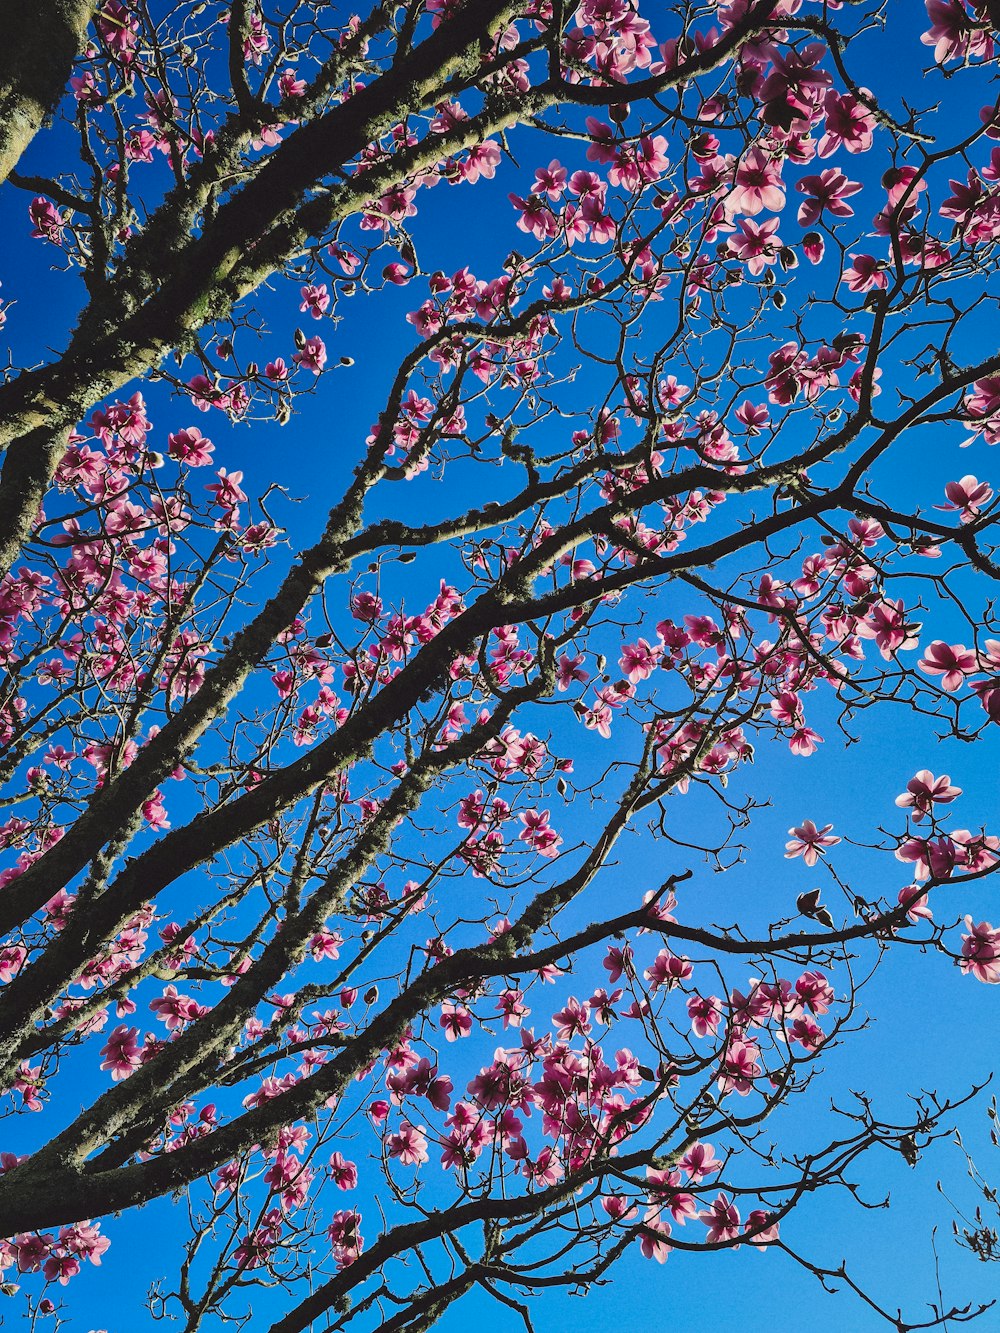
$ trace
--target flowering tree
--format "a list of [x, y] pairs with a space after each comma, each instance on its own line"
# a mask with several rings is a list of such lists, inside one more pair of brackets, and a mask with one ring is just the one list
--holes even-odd
[[[733, 875], [763, 802], [757, 756], [780, 751], [791, 768], [884, 710], [926, 720], [927, 734], [992, 744], [1000, 714], [994, 488], [960, 466], [1000, 440], [1000, 352], [988, 334], [1000, 288], [1000, 111], [993, 79], [995, 4], [927, 0], [930, 28], [908, 6], [787, 0], [639, 7], [631, 0], [391, 0], [353, 17], [298, 0], [50, 0], [0, 57], [0, 166], [30, 258], [75, 312], [61, 353], [17, 346], [29, 280], [5, 273], [12, 352], [0, 395], [0, 646], [3, 652], [0, 1075], [9, 1120], [0, 1187], [0, 1261], [33, 1320], [59, 1315], [64, 1288], [115, 1239], [105, 1216], [186, 1191], [174, 1265], [151, 1306], [195, 1331], [259, 1306], [254, 1327], [424, 1329], [475, 1286], [529, 1318], [534, 1293], [601, 1282], [622, 1254], [772, 1246], [845, 1283], [794, 1247], [792, 1210], [880, 1147], [914, 1161], [966, 1093], [921, 1094], [903, 1120], [864, 1097], [813, 1124], [807, 1152], [764, 1148], [763, 1122], [806, 1093], [822, 1062], [850, 1058], [864, 980], [875, 968], [961, 968], [969, 986], [1000, 981], [1000, 930], [967, 916], [1000, 857], [1000, 831], [954, 825], [961, 788], [916, 755], [902, 793], [869, 772], [871, 824], [848, 832], [811, 808], [768, 855], [802, 862], [796, 903], [727, 903], [722, 924], [699, 905], [699, 862]], [[321, 403], [335, 415], [357, 313], [381, 302], [388, 324], [405, 296], [409, 333], [398, 364], [365, 351], [374, 424], [310, 470], [328, 518], [312, 535], [287, 498], [280, 452], [251, 468], [253, 441]], [[437, 270], [422, 258], [451, 216], [453, 264]], [[862, 889], [838, 860], [850, 841], [867, 860]], [[923, 490], [925, 439], [944, 483]], [[924, 70], [927, 106], [909, 102]]]

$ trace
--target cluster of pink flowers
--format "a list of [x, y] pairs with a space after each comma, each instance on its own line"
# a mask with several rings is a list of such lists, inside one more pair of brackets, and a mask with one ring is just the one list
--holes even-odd
[[88, 1261], [96, 1266], [100, 1266], [102, 1257], [111, 1244], [110, 1240], [100, 1233], [100, 1222], [81, 1221], [70, 1226], [62, 1227], [56, 1235], [37, 1232], [24, 1233], [0, 1242], [0, 1271], [12, 1268], [19, 1274], [43, 1273], [45, 1282], [66, 1286], [81, 1270], [83, 1263]]

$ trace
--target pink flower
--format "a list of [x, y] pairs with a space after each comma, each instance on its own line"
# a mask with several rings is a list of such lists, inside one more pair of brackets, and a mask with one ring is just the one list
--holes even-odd
[[671, 989], [692, 976], [693, 967], [687, 958], [678, 957], [665, 949], [659, 952], [655, 960], [644, 972], [645, 979], [649, 981], [653, 992], [662, 988]]
[[472, 1032], [472, 1014], [465, 1005], [449, 1001], [442, 1003], [439, 1024], [445, 1032], [446, 1040], [452, 1042], [460, 1038], [466, 1037]]
[[586, 683], [590, 674], [581, 667], [584, 660], [583, 654], [572, 656], [564, 654], [557, 659], [557, 687], [560, 692], [565, 692], [574, 682]]
[[536, 853], [545, 857], [555, 857], [563, 839], [548, 825], [550, 811], [529, 810], [522, 813], [519, 817], [525, 827], [520, 835], [520, 840], [527, 842]]
[[355, 1210], [336, 1212], [327, 1231], [333, 1255], [338, 1267], [342, 1269], [355, 1262], [364, 1249], [364, 1241], [358, 1230], [361, 1220], [361, 1214]]
[[539, 241], [544, 241], [556, 235], [558, 228], [558, 221], [540, 194], [529, 194], [527, 200], [512, 193], [508, 197], [519, 213], [517, 224], [519, 229], [534, 236]]
[[916, 884], [903, 887], [899, 890], [897, 901], [899, 905], [905, 907], [908, 920], [915, 922], [921, 919], [932, 920], [933, 914], [927, 902], [927, 891]]
[[113, 1030], [106, 1045], [102, 1049], [100, 1053], [102, 1057], [101, 1069], [110, 1071], [113, 1081], [120, 1081], [128, 1077], [141, 1063], [141, 1049], [138, 1042], [138, 1030], [121, 1025]]
[[211, 465], [214, 447], [212, 442], [203, 436], [197, 427], [189, 427], [168, 436], [168, 449], [170, 457], [191, 467]]
[[625, 1196], [616, 1194], [610, 1194], [601, 1197], [601, 1205], [606, 1215], [614, 1221], [625, 1221], [635, 1215], [635, 1208]]
[[565, 1170], [555, 1147], [544, 1147], [533, 1162], [529, 1159], [524, 1162], [523, 1169], [525, 1176], [536, 1185], [543, 1187], [554, 1185], [564, 1176]]
[[633, 952], [630, 945], [626, 944], [621, 947], [611, 946], [603, 962], [604, 968], [608, 970], [610, 983], [614, 984], [624, 974], [633, 976], [633, 967], [632, 960]]
[[814, 729], [802, 725], [794, 730], [789, 741], [789, 747], [792, 753], [798, 756], [803, 757], [813, 754], [823, 739]]
[[48, 1256], [54, 1242], [52, 1237], [31, 1233], [15, 1236], [11, 1244], [19, 1273], [36, 1272], [40, 1270], [43, 1262]]
[[941, 686], [946, 692], [955, 692], [964, 681], [966, 676], [977, 669], [976, 654], [961, 644], [949, 645], [942, 641], [932, 641], [917, 665], [927, 674], [933, 676], [942, 675]]
[[843, 271], [843, 278], [852, 293], [867, 292], [873, 288], [884, 289], [888, 286], [888, 276], [880, 262], [870, 255], [852, 253], [850, 257], [854, 263]]
[[945, 492], [948, 503], [934, 507], [943, 511], [960, 511], [962, 524], [972, 522], [992, 499], [994, 494], [992, 487], [987, 482], [981, 482], [970, 473], [959, 480], [946, 483]]
[[559, 1041], [570, 1041], [576, 1036], [586, 1036], [592, 1030], [592, 1026], [588, 1019], [589, 1008], [586, 1002], [582, 1003], [571, 995], [562, 1010], [553, 1015], [552, 1020], [556, 1028]]
[[838, 169], [826, 168], [818, 175], [812, 175], [801, 178], [796, 184], [796, 189], [809, 196], [799, 207], [797, 218], [800, 225], [807, 227], [814, 225], [826, 210], [836, 217], [852, 217], [854, 210], [844, 200], [862, 190], [861, 182], [852, 182]]
[[554, 158], [547, 167], [535, 169], [535, 181], [531, 188], [532, 194], [545, 194], [549, 199], [556, 200], [561, 197], [566, 187], [567, 170]]
[[[832, 89], [827, 92], [824, 104], [826, 115], [825, 132], [816, 149], [820, 157], [827, 157], [842, 145], [851, 154], [864, 152], [871, 148], [875, 123], [874, 116], [851, 94], [840, 95]], [[866, 95], [868, 90], [860, 89]]]
[[634, 644], [625, 644], [619, 662], [621, 669], [632, 684], [649, 678], [658, 664], [662, 651], [659, 647], [652, 647], [645, 639], [641, 638]]
[[825, 250], [825, 244], [823, 236], [819, 232], [811, 231], [804, 236], [802, 243], [804, 252], [808, 260], [815, 265], [822, 262]]
[[29, 216], [33, 226], [31, 237], [38, 239], [46, 239], [56, 243], [60, 241], [63, 222], [62, 217], [51, 202], [42, 197], [35, 197], [29, 206]]
[[301, 367], [310, 371], [317, 376], [322, 372], [327, 360], [327, 354], [325, 346], [321, 338], [315, 336], [306, 340], [302, 349], [293, 355], [293, 361]]
[[166, 1026], [169, 1031], [174, 1031], [183, 1027], [190, 1019], [199, 1015], [203, 1008], [188, 997], [179, 994], [174, 985], [167, 985], [162, 996], [152, 999], [149, 1007]]
[[749, 1243], [757, 1246], [764, 1247], [778, 1240], [779, 1232], [779, 1226], [777, 1222], [772, 1222], [768, 1213], [761, 1209], [754, 1209], [750, 1213], [745, 1224], [744, 1233]]
[[320, 319], [330, 304], [330, 294], [326, 284], [318, 285], [309, 284], [301, 288], [301, 298], [300, 311], [304, 312], [308, 311], [313, 318]]
[[679, 1161], [679, 1168], [686, 1173], [692, 1185], [700, 1184], [707, 1176], [715, 1174], [723, 1168], [723, 1162], [715, 1156], [714, 1149], [710, 1143], [696, 1141]]
[[0, 949], [0, 983], [6, 984], [13, 978], [23, 965], [28, 953], [22, 946], [8, 946]]
[[874, 640], [882, 656], [887, 660], [895, 653], [902, 650], [911, 650], [919, 645], [917, 635], [921, 627], [918, 622], [906, 622], [904, 602], [900, 599], [894, 602], [878, 602], [857, 625], [857, 632], [861, 638]]
[[291, 68], [286, 68], [279, 77], [278, 84], [282, 98], [297, 98], [303, 96], [307, 87], [306, 81], [297, 77], [295, 71]]
[[907, 784], [907, 790], [895, 799], [896, 806], [902, 808], [912, 808], [914, 812], [914, 821], [919, 822], [927, 815], [933, 815], [933, 805], [950, 803], [962, 794], [962, 789], [952, 786], [948, 774], [937, 778], [928, 770], [919, 770]]
[[398, 1159], [403, 1166], [408, 1166], [422, 1164], [428, 1160], [428, 1141], [421, 1128], [417, 1128], [408, 1122], [404, 1122], [397, 1133], [389, 1136], [387, 1140], [387, 1150], [390, 1157]]
[[757, 277], [766, 267], [775, 263], [782, 243], [776, 233], [780, 220], [775, 216], [758, 225], [750, 218], [742, 218], [738, 225], [739, 229], [736, 234], [728, 238], [727, 244], [728, 250], [746, 264], [751, 274]]
[[968, 861], [967, 848], [959, 841], [957, 831], [954, 839], [945, 837], [928, 840], [913, 838], [904, 840], [895, 852], [896, 859], [913, 865], [915, 878], [919, 883], [932, 876], [938, 879], [948, 879], [956, 865], [966, 865]]
[[811, 1051], [818, 1049], [825, 1038], [821, 1028], [807, 1015], [801, 1015], [793, 1020], [786, 1033], [788, 1042], [801, 1044], [804, 1050]]
[[754, 1043], [734, 1037], [727, 1049], [718, 1080], [718, 1085], [724, 1096], [733, 1090], [742, 1096], [748, 1095], [753, 1090], [753, 1080], [761, 1075], [762, 1068], [758, 1061], [760, 1050]]
[[733, 1203], [729, 1201], [725, 1195], [719, 1194], [708, 1211], [699, 1214], [699, 1220], [709, 1228], [707, 1239], [711, 1244], [736, 1239], [740, 1234], [741, 1219], [738, 1211]]
[[966, 56], [987, 58], [992, 53], [993, 43], [989, 32], [984, 28], [973, 28], [967, 11], [961, 0], [925, 0], [925, 6], [933, 27], [921, 35], [921, 42], [934, 48], [935, 61], [939, 64]]
[[170, 828], [170, 823], [167, 817], [167, 812], [163, 802], [163, 796], [161, 791], [157, 790], [150, 798], [142, 803], [142, 812], [149, 826], [154, 829], [165, 829]]
[[795, 993], [800, 1003], [815, 1014], [824, 1014], [828, 1011], [834, 1000], [834, 991], [824, 974], [818, 971], [807, 971], [800, 975], [795, 984]]
[[965, 917], [969, 933], [963, 936], [962, 955], [959, 965], [962, 971], [987, 984], [1000, 984], [1000, 930], [995, 930], [986, 921], [973, 926], [972, 917]]
[[716, 996], [703, 997], [697, 994], [690, 997], [687, 1002], [687, 1011], [692, 1024], [692, 1029], [697, 1036], [703, 1037], [716, 1032], [722, 1017], [722, 1001]]
[[785, 206], [785, 194], [781, 176], [780, 160], [773, 159], [759, 147], [753, 147], [737, 168], [733, 192], [726, 201], [727, 211], [732, 215], [741, 212], [754, 217], [764, 209], [777, 213]]
[[330, 1173], [338, 1189], [349, 1190], [357, 1187], [358, 1177], [358, 1171], [355, 1164], [346, 1160], [341, 1152], [334, 1152], [330, 1159]]
[[825, 855], [825, 848], [837, 844], [841, 841], [840, 837], [829, 835], [833, 825], [828, 824], [818, 829], [812, 820], [804, 820], [801, 826], [788, 829], [792, 839], [786, 843], [785, 859], [792, 859], [802, 856], [807, 866], [815, 866], [819, 857]]
[[661, 1264], [665, 1262], [669, 1256], [670, 1246], [667, 1240], [671, 1232], [670, 1225], [659, 1216], [659, 1207], [647, 1211], [640, 1232], [640, 1246], [643, 1257], [652, 1259]]

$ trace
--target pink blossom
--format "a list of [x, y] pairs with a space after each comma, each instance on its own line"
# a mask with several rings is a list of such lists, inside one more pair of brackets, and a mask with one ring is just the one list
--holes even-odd
[[659, 952], [655, 960], [644, 972], [645, 979], [649, 981], [653, 991], [663, 988], [671, 989], [692, 976], [693, 967], [687, 958], [678, 957], [665, 949]]
[[935, 59], [938, 64], [943, 64], [950, 60], [964, 57], [987, 58], [992, 54], [993, 42], [989, 32], [984, 27], [974, 28], [971, 23], [969, 14], [961, 0], [925, 0], [925, 6], [933, 27], [921, 35], [921, 41], [926, 45], [933, 46]]
[[854, 210], [844, 200], [862, 190], [862, 183], [851, 181], [838, 169], [826, 168], [818, 175], [811, 175], [801, 178], [796, 184], [796, 189], [808, 196], [799, 207], [797, 218], [800, 225], [807, 227], [814, 225], [826, 210], [835, 217], [852, 217]]
[[723, 1162], [715, 1156], [714, 1148], [710, 1143], [696, 1141], [686, 1152], [679, 1162], [680, 1169], [686, 1173], [692, 1185], [700, 1184], [705, 1178], [722, 1170]]
[[854, 263], [843, 271], [843, 278], [852, 293], [866, 292], [872, 289], [885, 289], [888, 285], [888, 276], [882, 264], [870, 255], [852, 253], [850, 257]]
[[727, 245], [730, 252], [746, 263], [750, 273], [755, 276], [760, 275], [766, 267], [775, 263], [782, 243], [776, 232], [780, 220], [775, 216], [758, 225], [750, 218], [740, 218], [737, 233], [728, 238]]
[[754, 1209], [748, 1215], [744, 1229], [744, 1235], [749, 1243], [763, 1248], [777, 1241], [779, 1236], [779, 1226], [764, 1209]]
[[314, 336], [306, 340], [301, 350], [293, 354], [293, 360], [296, 364], [318, 376], [326, 365], [327, 355], [325, 344], [321, 338]]
[[709, 1228], [707, 1240], [711, 1243], [733, 1240], [739, 1236], [741, 1223], [740, 1215], [734, 1204], [724, 1194], [719, 1194], [707, 1211], [699, 1214], [699, 1220]]
[[705, 997], [697, 994], [690, 997], [687, 1002], [687, 1010], [695, 1035], [703, 1037], [716, 1032], [722, 1017], [722, 1001], [716, 996]]
[[584, 660], [583, 654], [572, 656], [563, 653], [557, 660], [557, 687], [560, 692], [565, 692], [574, 682], [586, 683], [590, 675], [581, 667]]
[[804, 820], [801, 826], [789, 829], [790, 839], [786, 844], [785, 859], [791, 859], [802, 856], [806, 865], [811, 867], [815, 865], [819, 857], [825, 855], [825, 848], [837, 844], [841, 841], [840, 837], [831, 835], [832, 823], [818, 829], [812, 820]]
[[444, 1031], [447, 1041], [452, 1042], [460, 1038], [468, 1036], [472, 1030], [472, 1015], [466, 1006], [450, 1001], [446, 1001], [442, 1004], [439, 1024]]
[[977, 661], [976, 654], [961, 644], [950, 645], [940, 640], [936, 640], [931, 643], [918, 663], [919, 667], [928, 675], [942, 676], [941, 687], [948, 692], [953, 692], [959, 688], [969, 674], [977, 669]]
[[168, 436], [168, 448], [170, 457], [191, 467], [211, 465], [214, 447], [211, 441], [203, 436], [197, 427], [190, 427]]
[[927, 901], [927, 891], [916, 884], [903, 887], [899, 891], [897, 899], [898, 904], [906, 909], [906, 913], [909, 920], [915, 922], [922, 919], [927, 920], [933, 920], [933, 915]]
[[737, 167], [733, 192], [726, 201], [727, 211], [734, 215], [741, 212], [754, 217], [764, 209], [777, 213], [785, 206], [785, 194], [781, 176], [780, 159], [772, 159], [762, 148], [754, 147], [747, 154]]
[[964, 476], [959, 480], [946, 483], [945, 493], [948, 503], [934, 507], [946, 511], [959, 511], [962, 524], [973, 522], [992, 499], [994, 494], [992, 487], [987, 482], [981, 482], [972, 474]]
[[558, 200], [566, 188], [567, 170], [554, 158], [547, 167], [535, 169], [535, 181], [531, 188], [531, 192], [535, 194], [545, 194], [550, 200]]
[[300, 311], [304, 312], [308, 311], [316, 319], [320, 319], [330, 304], [330, 294], [326, 284], [318, 285], [309, 284], [301, 288], [301, 298]]
[[802, 242], [804, 252], [808, 260], [815, 265], [821, 263], [825, 253], [825, 244], [823, 236], [819, 232], [811, 231], [804, 236]]
[[718, 1085], [723, 1095], [735, 1090], [740, 1096], [746, 1096], [753, 1090], [753, 1080], [761, 1075], [763, 1067], [758, 1063], [760, 1054], [759, 1048], [753, 1043], [734, 1036], [728, 1045], [718, 1080]]
[[334, 1152], [330, 1159], [329, 1165], [331, 1177], [339, 1190], [349, 1190], [355, 1188], [358, 1182], [358, 1172], [355, 1164], [346, 1160], [341, 1152]]
[[124, 1080], [141, 1065], [141, 1049], [138, 1042], [138, 1030], [121, 1025], [114, 1029], [100, 1053], [102, 1057], [101, 1069], [110, 1071], [113, 1081]]
[[386, 1142], [389, 1157], [398, 1159], [402, 1166], [420, 1165], [428, 1160], [428, 1142], [422, 1127], [418, 1128], [404, 1121], [399, 1131], [389, 1136]]
[[663, 650], [658, 647], [652, 647], [643, 637], [634, 644], [625, 644], [620, 659], [620, 667], [632, 684], [649, 678], [657, 665]]
[[984, 921], [975, 926], [971, 917], [966, 917], [968, 933], [963, 936], [962, 953], [959, 965], [962, 971], [987, 984], [1000, 984], [1000, 932]]
[[912, 808], [914, 821], [919, 823], [926, 815], [933, 815], [933, 804], [948, 804], [962, 794], [962, 789], [952, 786], [948, 774], [937, 778], [928, 770], [919, 770], [907, 784], [907, 790], [895, 799], [895, 804], [901, 808]]
[[51, 1250], [54, 1238], [36, 1233], [25, 1233], [14, 1237], [11, 1243], [19, 1273], [38, 1272]]
[[659, 1216], [659, 1209], [652, 1209], [647, 1212], [640, 1230], [640, 1246], [643, 1257], [652, 1259], [661, 1264], [665, 1262], [669, 1256], [670, 1248], [667, 1238], [671, 1233], [670, 1225]]
[[29, 206], [29, 216], [33, 225], [31, 236], [37, 239], [44, 239], [57, 243], [61, 240], [63, 219], [51, 202], [42, 197], [35, 197]]
[[[819, 157], [827, 157], [841, 145], [851, 154], [864, 152], [871, 148], [876, 121], [873, 114], [869, 111], [851, 94], [841, 95], [831, 89], [826, 95], [824, 106], [826, 116], [824, 133], [817, 148]], [[861, 93], [867, 94], [868, 90], [862, 88]]]

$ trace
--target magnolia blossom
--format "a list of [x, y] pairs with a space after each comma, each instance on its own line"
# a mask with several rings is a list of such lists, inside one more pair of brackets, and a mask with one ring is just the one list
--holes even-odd
[[993, 498], [994, 491], [988, 483], [979, 481], [975, 476], [969, 474], [956, 481], [947, 482], [944, 489], [947, 500], [945, 505], [936, 505], [935, 508], [946, 511], [959, 511], [962, 524], [973, 522]]
[[138, 1029], [120, 1025], [113, 1030], [101, 1053], [102, 1059], [101, 1068], [110, 1071], [113, 1080], [117, 1081], [127, 1078], [141, 1063], [141, 1048], [138, 1041]]
[[958, 964], [962, 971], [973, 976], [978, 980], [990, 984], [1000, 983], [1000, 929], [995, 929], [985, 921], [974, 926], [972, 916], [966, 916], [967, 931], [962, 940], [962, 956]]
[[948, 692], [953, 692], [961, 686], [968, 675], [977, 669], [978, 664], [976, 654], [961, 644], [950, 645], [940, 640], [935, 640], [928, 647], [917, 665], [928, 675], [942, 676], [941, 687]]
[[789, 828], [790, 839], [786, 844], [785, 859], [791, 859], [801, 856], [807, 866], [815, 866], [819, 857], [825, 855], [825, 849], [840, 842], [841, 838], [830, 834], [833, 824], [828, 824], [818, 829], [812, 820], [804, 820], [801, 826]]
[[919, 770], [907, 784], [906, 791], [894, 799], [897, 807], [913, 809], [913, 820], [919, 822], [928, 815], [933, 815], [933, 805], [938, 804], [948, 804], [962, 794], [962, 789], [951, 785], [950, 777], [946, 774], [936, 778], [929, 770]]
[[737, 233], [728, 238], [727, 245], [731, 253], [745, 263], [751, 275], [758, 276], [769, 266], [777, 262], [778, 253], [783, 243], [776, 234], [780, 219], [775, 217], [758, 224], [748, 217], [739, 220]]
[[709, 1142], [695, 1141], [679, 1161], [680, 1169], [687, 1175], [691, 1184], [696, 1185], [702, 1183], [707, 1177], [718, 1173], [723, 1167], [723, 1161], [716, 1157], [714, 1148]]
[[862, 190], [862, 183], [849, 180], [845, 174], [834, 168], [826, 168], [819, 174], [802, 177], [796, 183], [796, 189], [808, 196], [798, 208], [797, 220], [801, 226], [810, 227], [817, 223], [825, 211], [836, 217], [853, 217], [854, 210], [845, 200]]
[[711, 1243], [734, 1240], [740, 1235], [741, 1223], [740, 1215], [735, 1205], [723, 1194], [718, 1194], [708, 1211], [699, 1214], [699, 1220], [708, 1227], [707, 1240]]
[[734, 214], [741, 212], [754, 217], [763, 210], [778, 212], [785, 206], [785, 194], [781, 178], [780, 160], [775, 160], [759, 147], [754, 147], [744, 158], [737, 167], [733, 192], [727, 201], [727, 210]]

